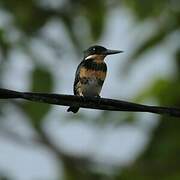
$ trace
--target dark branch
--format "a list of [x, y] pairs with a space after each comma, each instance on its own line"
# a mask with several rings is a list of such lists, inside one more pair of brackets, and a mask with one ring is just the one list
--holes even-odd
[[180, 108], [153, 106], [143, 105], [129, 102], [111, 99], [104, 98], [88, 97], [82, 97], [70, 95], [57, 94], [41, 93], [21, 92], [14, 91], [0, 88], [0, 99], [4, 99], [19, 98], [37, 102], [67, 106], [78, 106], [83, 108], [87, 108], [103, 110], [117, 111], [121, 111], [142, 112], [147, 112], [159, 114], [165, 114], [170, 116], [179, 117], [180, 117]]

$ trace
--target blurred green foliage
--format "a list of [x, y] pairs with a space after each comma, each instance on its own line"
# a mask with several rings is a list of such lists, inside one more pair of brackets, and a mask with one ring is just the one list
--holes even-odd
[[5, 37], [5, 33], [1, 28], [0, 30], [0, 46], [1, 52], [4, 57], [8, 54], [8, 50], [11, 48], [9, 43], [8, 42]]
[[[0, 11], [3, 10], [11, 17], [10, 26], [6, 27], [0, 27], [0, 75], [4, 66], [3, 61], [8, 61], [8, 56], [12, 49], [23, 44], [26, 45], [34, 38], [39, 37], [41, 31], [52, 19], [56, 19], [63, 24], [76, 50], [82, 50], [85, 41], [89, 43], [98, 41], [103, 33], [108, 13], [113, 7], [109, 6], [108, 1], [98, 0], [87, 1], [83, 0], [71, 0], [63, 1], [63, 3], [55, 8], [41, 4], [40, 1], [30, 0], [0, 0]], [[154, 131], [150, 142], [142, 154], [138, 158], [138, 159], [127, 167], [122, 168], [109, 178], [116, 180], [127, 180], [131, 179], [136, 180], [152, 180], [156, 179], [171, 180], [180, 180], [180, 160], [179, 156], [180, 146], [179, 140], [180, 136], [180, 120], [167, 117], [159, 117], [160, 123]], [[114, 8], [127, 8], [137, 22], [143, 23], [150, 20], [155, 24], [156, 28], [153, 34], [145, 39], [143, 43], [136, 49], [127, 62], [128, 69], [135, 65], [136, 61], [140, 59], [139, 57], [161, 44], [175, 33], [180, 37], [180, 0], [154, 0], [150, 1], [140, 0], [125, 0], [123, 1], [113, 0], [114, 6]], [[180, 43], [179, 47], [174, 50], [174, 56], [172, 60], [177, 68], [174, 76], [170, 79], [157, 79], [145, 89], [141, 90], [139, 94], [135, 99], [140, 102], [148, 98], [153, 98], [161, 105], [180, 106]], [[48, 92], [52, 92], [54, 84], [53, 76], [47, 69], [34, 63], [34, 69], [32, 75], [31, 87], [32, 91]], [[44, 105], [37, 103], [23, 103], [23, 109], [29, 118], [36, 131], [43, 125], [43, 121], [50, 109], [49, 105]], [[68, 163], [67, 159], [60, 159], [64, 162], [65, 180], [82, 179], [98, 179], [109, 179], [105, 174], [98, 174], [89, 169], [83, 170]], [[80, 38], [75, 27], [75, 20], [80, 17], [84, 18], [90, 30], [90, 40], [87, 32], [87, 39]], [[20, 34], [19, 38], [15, 42], [10, 40], [9, 28], [13, 26]], [[113, 119], [113, 113], [103, 112], [98, 119], [103, 123], [108, 119]], [[134, 121], [134, 116], [132, 114], [123, 117], [128, 124]], [[170, 46], [175, 47], [171, 40]], [[3, 77], [0, 76], [0, 83]]]
[[[49, 15], [51, 15], [51, 11], [46, 10], [39, 7], [38, 6], [36, 2], [37, 1], [29, 0], [24, 0], [26, 1], [20, 0], [15, 1], [13, 0], [2, 0], [0, 3], [0, 5], [12, 14], [14, 18], [14, 22], [16, 26], [20, 28], [23, 32], [28, 34], [29, 35], [39, 30], [46, 22], [49, 18]], [[35, 17], [38, 17], [38, 19], [35, 19]]]
[[124, 2], [134, 13], [140, 20], [145, 20], [146, 18], [153, 17], [157, 17], [157, 16], [161, 15], [162, 11], [164, 11], [170, 4], [169, 5], [170, 1], [168, 0], [157, 0], [159, 1], [154, 0], [150, 1], [138, 0], [127, 0], [129, 1], [124, 1]]
[[[36, 67], [32, 73], [32, 92], [52, 92], [53, 86], [53, 79], [51, 73], [45, 68], [40, 67]], [[25, 102], [23, 106], [24, 112], [27, 114], [35, 128], [39, 128], [43, 120], [43, 119], [47, 114], [50, 108], [50, 105], [46, 104], [36, 103], [31, 103]]]
[[[168, 117], [160, 117], [159, 119], [161, 120], [159, 126], [155, 130], [153, 134], [150, 142], [146, 149], [142, 154], [136, 161], [133, 165], [123, 170], [121, 174], [116, 178], [125, 180], [128, 179], [139, 179], [137, 180], [145, 179], [149, 180], [153, 179], [176, 180], [180, 178], [179, 168], [180, 160], [178, 154], [180, 150], [180, 144], [178, 140], [180, 136], [180, 132], [179, 129], [180, 123], [179, 119], [175, 119]], [[132, 61], [136, 60], [143, 54], [152, 48], [154, 48], [175, 33], [179, 34], [180, 24], [180, 5], [179, 1], [146, 1], [144, 8], [137, 3], [139, 5], [132, 3], [133, 11], [141, 18], [151, 18], [155, 16], [154, 22], [158, 23], [157, 29], [152, 36], [145, 40], [143, 44], [139, 47], [137, 49], [131, 57], [129, 63], [128, 61], [128, 66], [130, 66]], [[153, 97], [158, 101], [160, 105], [166, 105], [175, 106], [180, 107], [180, 71], [179, 67], [180, 57], [179, 59], [180, 43], [178, 48], [176, 49], [174, 59], [177, 69], [173, 78], [167, 79], [157, 79], [147, 88], [142, 90], [137, 97], [137, 101], [142, 101], [149, 97]]]

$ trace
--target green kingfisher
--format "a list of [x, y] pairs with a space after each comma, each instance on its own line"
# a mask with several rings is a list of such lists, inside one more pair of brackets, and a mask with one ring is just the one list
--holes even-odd
[[[74, 89], [74, 95], [86, 97], [86, 96], [95, 97], [100, 97], [100, 93], [105, 79], [106, 77], [107, 70], [107, 66], [104, 60], [107, 55], [121, 53], [124, 51], [106, 49], [106, 48], [101, 46], [95, 45], [96, 46], [91, 46], [91, 47], [84, 51], [84, 57], [82, 61], [78, 66], [76, 72], [75, 77], [73, 91]], [[79, 109], [79, 107], [74, 106], [70, 106], [67, 111], [72, 111], [73, 113], [77, 113]]]

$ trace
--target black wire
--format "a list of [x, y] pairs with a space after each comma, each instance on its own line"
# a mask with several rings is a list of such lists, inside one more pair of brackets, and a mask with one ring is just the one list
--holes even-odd
[[37, 102], [52, 104], [56, 105], [71, 106], [76, 106], [84, 108], [98, 109], [101, 110], [120, 111], [141, 112], [147, 112], [159, 114], [165, 114], [170, 116], [179, 117], [180, 117], [180, 108], [173, 107], [169, 107], [151, 106], [134, 103], [129, 102], [125, 101], [111, 99], [94, 97], [82, 97], [71, 95], [58, 94], [48, 93], [41, 93], [25, 92], [11, 91], [13, 90], [4, 89], [0, 88], [0, 99], [10, 99], [17, 98], [24, 99]]

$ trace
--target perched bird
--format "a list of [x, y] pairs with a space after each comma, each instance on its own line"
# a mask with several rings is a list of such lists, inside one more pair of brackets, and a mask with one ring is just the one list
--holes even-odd
[[[91, 47], [84, 51], [84, 57], [82, 61], [79, 65], [76, 71], [74, 85], [74, 95], [83, 96], [100, 97], [100, 93], [106, 76], [107, 71], [107, 67], [105, 62], [104, 61], [105, 57], [108, 55], [115, 54], [123, 52], [124, 51], [105, 49], [107, 48], [100, 46], [96, 45]], [[71, 111], [74, 113], [78, 112], [79, 108], [79, 107], [74, 106], [70, 106], [67, 111]]]

